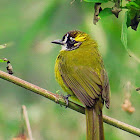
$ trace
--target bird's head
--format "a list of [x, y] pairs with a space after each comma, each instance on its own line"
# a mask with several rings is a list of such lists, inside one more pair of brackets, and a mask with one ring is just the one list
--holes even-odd
[[89, 38], [89, 35], [85, 33], [80, 31], [74, 30], [75, 31], [70, 31], [65, 34], [62, 39], [63, 40], [56, 40], [52, 41], [52, 43], [61, 45], [62, 46], [62, 50], [71, 51], [76, 49], [80, 47], [82, 44], [83, 43]]

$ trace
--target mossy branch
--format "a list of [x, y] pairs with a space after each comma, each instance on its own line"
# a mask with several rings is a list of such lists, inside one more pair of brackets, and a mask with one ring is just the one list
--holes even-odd
[[[1, 78], [8, 81], [13, 83], [24, 88], [29, 90], [35, 93], [45, 97], [61, 105], [62, 105], [66, 106], [66, 102], [65, 101], [61, 95], [55, 94], [51, 92], [37, 86], [21, 79], [17, 77], [11, 75], [2, 71], [0, 71], [0, 78]], [[103, 121], [108, 124], [123, 130], [128, 132], [137, 136], [140, 136], [140, 129], [137, 128], [130, 125], [124, 123], [113, 118], [103, 115]], [[85, 108], [73, 102], [69, 101], [68, 109], [69, 108], [70, 108], [74, 110], [83, 114], [85, 114]]]

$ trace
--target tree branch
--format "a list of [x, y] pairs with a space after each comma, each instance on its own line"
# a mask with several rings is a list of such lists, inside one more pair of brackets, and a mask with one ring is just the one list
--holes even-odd
[[[63, 97], [60, 95], [52, 93], [51, 92], [37, 86], [23, 80], [17, 77], [11, 75], [2, 71], [0, 71], [0, 78], [1, 78], [8, 81], [13, 83], [24, 88], [29, 90], [35, 93], [45, 97], [61, 105], [67, 106], [66, 105], [66, 103]], [[108, 124], [123, 130], [128, 132], [137, 136], [140, 136], [140, 129], [137, 128], [124, 123], [113, 118], [103, 115], [103, 121]], [[81, 106], [73, 102], [69, 101], [69, 103], [68, 108], [72, 109], [83, 114], [85, 114], [85, 110], [84, 107]]]

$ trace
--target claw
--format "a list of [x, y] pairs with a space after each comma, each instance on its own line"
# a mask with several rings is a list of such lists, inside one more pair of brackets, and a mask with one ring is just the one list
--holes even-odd
[[68, 98], [72, 95], [69, 94], [65, 96], [62, 97], [65, 99], [66, 105], [66, 109], [68, 106], [69, 102]]

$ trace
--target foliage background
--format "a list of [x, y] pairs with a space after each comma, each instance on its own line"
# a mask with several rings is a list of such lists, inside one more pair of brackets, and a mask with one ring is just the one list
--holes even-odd
[[[140, 104], [140, 97], [139, 93], [135, 91], [135, 88], [140, 86], [140, 71], [139, 73], [140, 65], [134, 58], [129, 56], [121, 42], [121, 27], [124, 16], [124, 12], [121, 12], [118, 20], [114, 15], [102, 18], [96, 25], [93, 25], [93, 17], [94, 5], [90, 3], [75, 1], [72, 5], [70, 4], [71, 0], [29, 0], [20, 1], [18, 0], [0, 0], [0, 44], [7, 44], [7, 48], [0, 50], [0, 59], [5, 57], [11, 61], [14, 69], [14, 75], [53, 92], [60, 90], [60, 93], [64, 93], [56, 82], [54, 75], [54, 68], [55, 60], [61, 48], [56, 45], [51, 44], [50, 42], [55, 39], [60, 38], [69, 30], [78, 29], [87, 32], [96, 39], [99, 45], [109, 77], [112, 92], [111, 97], [111, 106], [109, 110], [104, 107], [104, 114], [108, 115], [131, 125], [138, 127], [140, 126], [139, 108]], [[85, 123], [85, 116], [69, 109], [66, 109], [42, 97], [0, 79], [0, 140], [9, 140], [16, 136], [21, 131], [21, 105], [26, 105], [28, 111], [34, 139], [45, 140], [84, 140], [86, 136], [85, 132], [86, 128]], [[105, 137], [109, 140], [138, 140], [139, 138], [120, 130], [106, 124], [105, 125]], [[139, 26], [136, 32], [131, 29], [128, 29], [128, 48], [138, 57], [140, 57], [140, 46], [139, 48], [140, 40], [139, 38], [140, 32]], [[136, 111], [131, 115], [123, 111], [121, 107], [125, 97], [126, 89], [126, 84], [129, 80], [132, 84], [131, 93], [131, 101]], [[1, 70], [5, 71], [6, 64], [2, 63], [1, 62], [0, 67]]]

